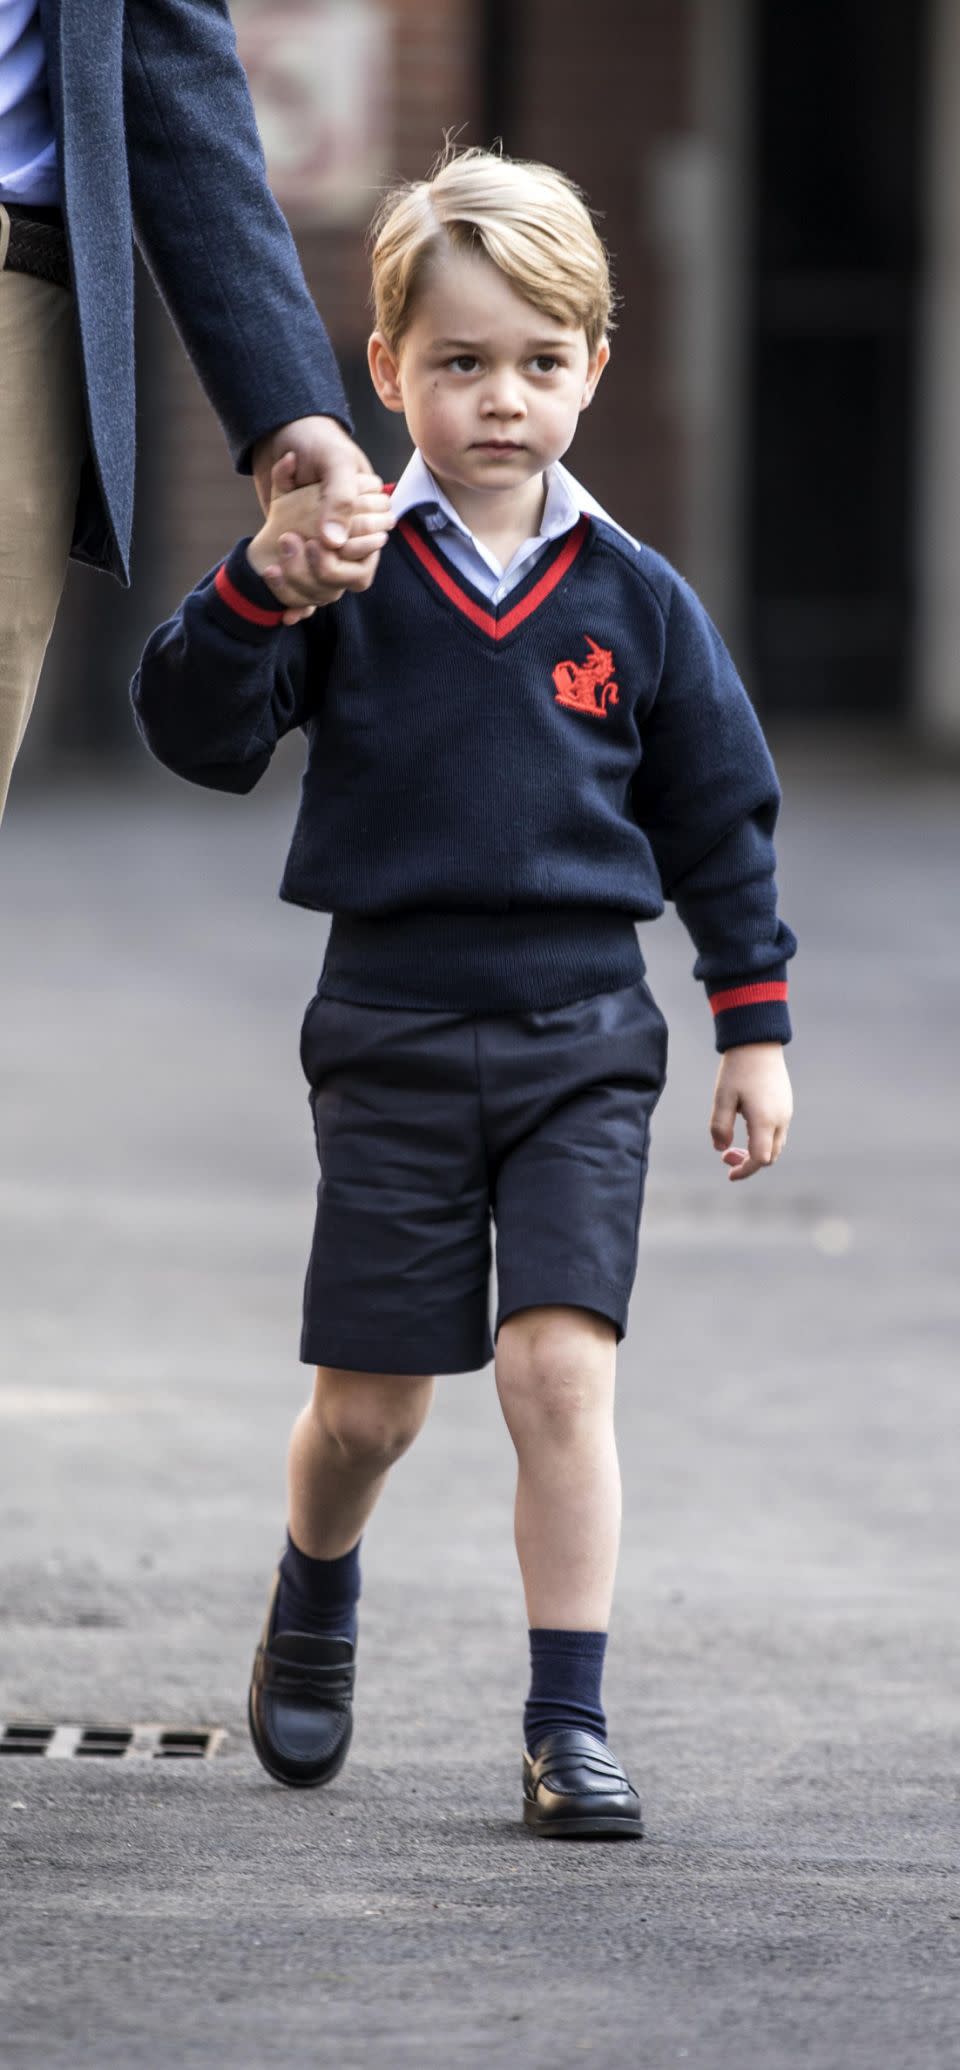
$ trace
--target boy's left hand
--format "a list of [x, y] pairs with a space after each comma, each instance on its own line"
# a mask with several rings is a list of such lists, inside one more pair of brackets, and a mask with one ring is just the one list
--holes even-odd
[[[716, 1082], [710, 1130], [715, 1150], [721, 1151], [731, 1180], [742, 1180], [776, 1161], [785, 1143], [793, 1110], [792, 1094], [781, 1042], [753, 1043], [729, 1049], [722, 1056]], [[732, 1146], [737, 1113], [743, 1114], [747, 1131], [748, 1150]]]

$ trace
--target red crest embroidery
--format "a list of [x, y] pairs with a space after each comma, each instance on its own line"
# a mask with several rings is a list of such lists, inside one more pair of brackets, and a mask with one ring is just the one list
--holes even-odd
[[608, 707], [617, 705], [619, 696], [618, 684], [613, 679], [614, 661], [612, 651], [603, 649], [588, 635], [584, 635], [588, 652], [586, 661], [578, 664], [565, 660], [558, 663], [551, 673], [556, 692], [555, 702], [563, 706], [590, 716], [607, 717]]

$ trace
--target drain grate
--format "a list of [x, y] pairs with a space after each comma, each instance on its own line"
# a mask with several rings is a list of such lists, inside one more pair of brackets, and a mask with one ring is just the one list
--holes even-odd
[[76, 1724], [51, 1724], [25, 1721], [0, 1723], [0, 1756], [39, 1756], [48, 1758], [169, 1759], [212, 1759], [226, 1738], [224, 1727], [181, 1728], [150, 1724], [115, 1726], [87, 1726]]

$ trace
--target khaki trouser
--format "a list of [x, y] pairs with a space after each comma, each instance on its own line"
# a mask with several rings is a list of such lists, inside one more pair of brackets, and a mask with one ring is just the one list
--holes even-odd
[[72, 295], [63, 288], [4, 268], [10, 218], [0, 205], [0, 817], [3, 811], [12, 768], [28, 721], [64, 581], [75, 516], [80, 469], [85, 447], [80, 362]]

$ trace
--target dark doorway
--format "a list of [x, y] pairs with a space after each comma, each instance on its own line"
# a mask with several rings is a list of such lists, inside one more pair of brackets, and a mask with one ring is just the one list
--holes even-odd
[[927, 21], [927, 0], [756, 0], [754, 52], [754, 220], [748, 529], [748, 593], [755, 678], [764, 708], [816, 714], [895, 713], [905, 701], [910, 630], [914, 357], [922, 210], [922, 124]]

